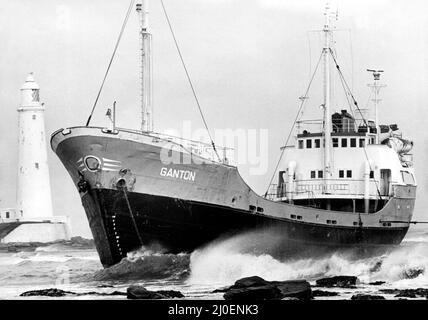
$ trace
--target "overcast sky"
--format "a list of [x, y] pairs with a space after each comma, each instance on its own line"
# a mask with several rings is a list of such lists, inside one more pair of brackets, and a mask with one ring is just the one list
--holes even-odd
[[[269, 129], [269, 175], [252, 177], [246, 165], [240, 171], [247, 182], [259, 193], [264, 193], [279, 153], [298, 107], [299, 98], [303, 93], [320, 52], [320, 35], [307, 31], [321, 29], [323, 22], [324, 0], [164, 0], [207, 119], [211, 128]], [[2, 113], [0, 129], [2, 155], [0, 159], [0, 207], [14, 207], [17, 170], [17, 108], [20, 101], [20, 89], [28, 72], [33, 71], [41, 89], [41, 100], [45, 103], [47, 136], [59, 128], [84, 124], [97, 93], [128, 5], [129, 0], [0, 0], [0, 102]], [[384, 68], [383, 81], [389, 86], [382, 91], [381, 122], [397, 123], [404, 134], [415, 141], [414, 155], [419, 185], [415, 219], [428, 220], [428, 215], [423, 209], [428, 203], [424, 198], [428, 182], [427, 162], [428, 41], [428, 2], [424, 0], [342, 0], [331, 5], [339, 14], [336, 39], [339, 60], [360, 104], [365, 105], [369, 94], [367, 83], [372, 80], [366, 68]], [[171, 128], [180, 129], [184, 120], [190, 120], [194, 128], [203, 127], [201, 122], [158, 0], [152, 0], [150, 22], [154, 37], [155, 129], [161, 131]], [[119, 126], [133, 128], [139, 128], [139, 47], [137, 14], [133, 11], [92, 123], [104, 126], [106, 108], [117, 100]], [[90, 232], [78, 194], [62, 164], [48, 146], [48, 153], [55, 215], [70, 215], [74, 234], [89, 236]], [[337, 81], [334, 90], [337, 97], [332, 109], [342, 110], [344, 101], [339, 95], [340, 87]], [[316, 108], [321, 104], [315, 90], [309, 101], [308, 108]]]

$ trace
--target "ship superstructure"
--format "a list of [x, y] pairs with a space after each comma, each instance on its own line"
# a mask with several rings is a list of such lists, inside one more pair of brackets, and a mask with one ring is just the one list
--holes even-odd
[[[336, 68], [347, 90], [347, 87], [331, 45], [332, 39], [331, 15], [327, 6], [325, 14], [325, 23], [322, 31], [325, 39], [321, 57], [323, 64], [323, 88], [322, 119], [304, 119], [300, 118], [296, 121], [294, 138], [292, 142], [282, 148], [282, 156], [278, 168], [277, 183], [271, 186], [269, 196], [272, 200], [298, 205], [345, 212], [375, 213], [382, 209], [395, 194], [397, 186], [416, 186], [411, 151], [413, 144], [410, 140], [404, 139], [396, 124], [385, 125], [380, 123], [378, 109], [380, 100], [379, 95], [381, 88], [386, 86], [379, 81], [383, 70], [368, 69], [373, 75], [374, 82], [370, 84], [373, 109], [360, 109], [350, 90], [346, 93], [352, 100], [347, 109], [342, 109], [333, 113], [330, 92], [331, 63]], [[302, 105], [306, 103], [307, 95], [301, 97]], [[328, 222], [336, 225], [335, 219]]]

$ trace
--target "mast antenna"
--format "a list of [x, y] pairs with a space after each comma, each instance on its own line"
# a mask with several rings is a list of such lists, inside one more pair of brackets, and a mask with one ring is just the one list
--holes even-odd
[[152, 35], [148, 30], [148, 0], [141, 0], [141, 3], [136, 3], [136, 10], [140, 18], [140, 33], [141, 55], [141, 130], [144, 132], [153, 132], [153, 117], [152, 78]]
[[374, 99], [373, 97], [372, 101], [374, 104], [375, 121], [376, 131], [376, 142], [378, 145], [379, 141], [379, 138], [380, 130], [378, 114], [378, 106], [382, 99], [379, 99], [379, 93], [382, 88], [386, 87], [386, 85], [380, 83], [380, 79], [381, 73], [385, 72], [383, 70], [367, 69], [368, 72], [371, 72], [374, 78], [374, 82], [367, 86], [371, 88], [373, 95], [374, 93]]

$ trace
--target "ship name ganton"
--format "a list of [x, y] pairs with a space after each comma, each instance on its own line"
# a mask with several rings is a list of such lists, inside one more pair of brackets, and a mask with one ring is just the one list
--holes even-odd
[[161, 176], [169, 177], [191, 181], [195, 181], [196, 172], [188, 170], [175, 169], [164, 167], [162, 167], [160, 173]]

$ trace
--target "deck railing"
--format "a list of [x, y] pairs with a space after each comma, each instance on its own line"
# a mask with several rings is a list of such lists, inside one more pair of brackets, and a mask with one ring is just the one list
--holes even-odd
[[[194, 140], [184, 138], [167, 134], [155, 132], [150, 132], [149, 135], [156, 139], [156, 138], [164, 140], [169, 141], [176, 144], [181, 146], [189, 152], [193, 154], [210, 160], [215, 162], [219, 162], [225, 164], [234, 164], [234, 148], [219, 146], [216, 145], [216, 149], [219, 156], [217, 156], [213, 147], [211, 144], [205, 142]], [[142, 134], [142, 131], [132, 129], [118, 128], [116, 130], [138, 134]]]
[[[322, 195], [347, 196], [363, 197], [365, 193], [364, 192], [365, 184], [364, 180], [348, 179], [330, 179], [326, 180], [320, 179], [315, 179], [311, 180], [298, 180], [294, 182], [292, 188], [287, 181], [280, 185], [276, 184], [271, 185], [270, 189], [267, 195], [269, 199], [290, 198], [296, 199], [301, 198], [315, 198]], [[379, 181], [370, 178], [369, 187], [369, 194], [378, 196], [378, 188], [380, 188]], [[389, 184], [386, 188], [380, 190], [382, 196], [387, 196], [391, 193]]]

